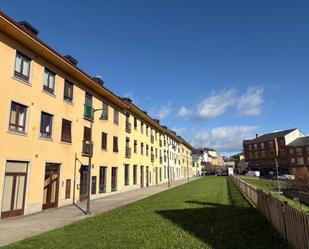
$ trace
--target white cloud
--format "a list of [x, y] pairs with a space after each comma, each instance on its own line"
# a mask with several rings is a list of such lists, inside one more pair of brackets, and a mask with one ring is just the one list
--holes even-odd
[[193, 136], [192, 140], [192, 144], [196, 147], [210, 147], [215, 149], [221, 152], [233, 152], [242, 150], [242, 141], [245, 139], [249, 139], [255, 136], [255, 134], [257, 131], [257, 127], [253, 126], [223, 126], [221, 127], [217, 127], [212, 129], [208, 131], [202, 131], [196, 132]]
[[212, 94], [206, 98], [199, 103], [197, 107], [197, 116], [204, 119], [213, 118], [223, 114], [226, 110], [229, 107], [234, 105], [235, 103], [236, 96], [236, 92], [233, 88], [229, 90], [224, 90], [218, 93], [214, 92], [210, 93]]
[[237, 110], [240, 115], [252, 116], [256, 116], [260, 115], [262, 111], [263, 95], [263, 88], [249, 87], [248, 86], [246, 93], [245, 93], [241, 96], [240, 97], [237, 104]]
[[187, 108], [183, 106], [182, 106], [179, 110], [177, 114], [177, 115], [181, 117], [185, 117], [191, 114], [191, 111]]
[[153, 117], [157, 118], [161, 120], [166, 118], [167, 117], [168, 117], [172, 110], [171, 105], [170, 103], [165, 104], [167, 105], [162, 105], [162, 106], [156, 109], [153, 109], [151, 112]]

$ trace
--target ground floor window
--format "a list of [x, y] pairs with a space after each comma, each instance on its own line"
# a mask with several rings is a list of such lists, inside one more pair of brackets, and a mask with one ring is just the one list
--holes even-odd
[[137, 183], [137, 165], [133, 165], [133, 184], [136, 185]]
[[102, 166], [100, 167], [99, 178], [99, 193], [105, 193], [106, 191], [106, 180], [107, 172], [107, 168], [106, 166]]
[[111, 191], [117, 191], [117, 167], [112, 167], [111, 178]]
[[129, 185], [129, 164], [125, 164], [124, 167], [124, 182], [126, 186]]
[[23, 215], [24, 211], [24, 205], [26, 188], [27, 180], [28, 162], [12, 161], [7, 161], [6, 165], [4, 183], [2, 200], [1, 217], [6, 218], [19, 215]]
[[92, 195], [96, 194], [96, 185], [97, 177], [96, 176], [92, 176], [91, 189], [91, 193]]

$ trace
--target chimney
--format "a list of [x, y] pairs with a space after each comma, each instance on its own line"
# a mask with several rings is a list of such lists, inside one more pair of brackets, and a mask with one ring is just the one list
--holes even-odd
[[94, 79], [93, 80], [98, 84], [102, 86], [104, 85], [104, 81], [102, 80], [100, 76], [96, 76], [92, 78]]
[[147, 112], [145, 111], [142, 112], [147, 115]]
[[160, 121], [157, 119], [153, 119], [156, 123], [160, 124]]
[[18, 24], [24, 31], [33, 36], [37, 37], [37, 36], [39, 33], [39, 31], [26, 21], [22, 21], [18, 22]]
[[165, 129], [167, 129], [167, 126], [161, 126]]
[[78, 62], [75, 58], [70, 55], [65, 55], [64, 57], [66, 61], [67, 61], [71, 64], [75, 66], [79, 63]]
[[258, 136], [260, 135], [256, 134], [256, 138], [258, 138]]
[[130, 103], [132, 103], [132, 100], [129, 98], [124, 98], [126, 97], [122, 98], [120, 98], [124, 101]]

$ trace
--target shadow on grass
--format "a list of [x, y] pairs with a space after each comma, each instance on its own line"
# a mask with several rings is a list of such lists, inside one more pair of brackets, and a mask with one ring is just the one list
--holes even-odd
[[272, 228], [256, 209], [249, 204], [231, 181], [227, 178], [227, 186], [231, 205], [225, 205], [206, 201], [194, 200], [186, 201], [191, 204], [194, 208], [156, 211], [158, 214], [176, 224], [186, 231], [195, 236], [213, 249], [240, 249], [244, 248], [249, 249], [282, 249], [289, 248], [286, 243]]

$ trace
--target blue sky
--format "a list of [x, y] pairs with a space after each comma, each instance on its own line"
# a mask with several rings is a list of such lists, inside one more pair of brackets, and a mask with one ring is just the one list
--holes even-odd
[[183, 136], [194, 144], [213, 147], [225, 153], [229, 153], [241, 150], [242, 139], [255, 136], [255, 134], [296, 127], [309, 135], [309, 28], [309, 1], [247, 1], [177, 1], [173, 0], [141, 1], [128, 0], [116, 1], [82, 1], [78, 4], [74, 1], [32, 1], [1, 0], [1, 10], [16, 20], [27, 20], [40, 31], [39, 37], [62, 54], [72, 54], [79, 62], [79, 66], [90, 74], [102, 76], [107, 86], [118, 95], [131, 97], [134, 102]]

